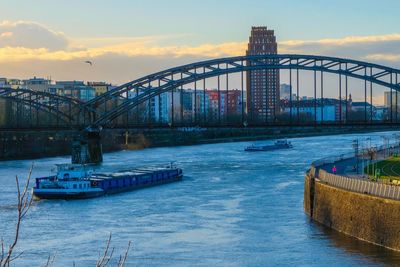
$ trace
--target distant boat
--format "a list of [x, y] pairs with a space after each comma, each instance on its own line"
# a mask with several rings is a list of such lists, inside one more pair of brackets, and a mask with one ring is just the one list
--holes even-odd
[[245, 148], [245, 151], [251, 152], [264, 151], [270, 151], [282, 149], [289, 149], [293, 147], [293, 146], [290, 141], [284, 140], [278, 140], [272, 145], [258, 146], [252, 145]]

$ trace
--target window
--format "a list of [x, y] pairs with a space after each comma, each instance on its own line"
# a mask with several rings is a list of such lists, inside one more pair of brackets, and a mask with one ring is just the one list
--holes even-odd
[[76, 189], [77, 187], [77, 185], [75, 184], [73, 184], [73, 188]]

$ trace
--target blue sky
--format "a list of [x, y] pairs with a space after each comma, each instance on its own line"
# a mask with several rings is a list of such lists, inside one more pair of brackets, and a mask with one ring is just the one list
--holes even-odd
[[0, 4], [2, 19], [11, 21], [24, 20], [39, 22], [73, 37], [99, 37], [165, 35], [190, 34], [191, 38], [184, 39], [187, 44], [191, 44], [203, 42], [213, 42], [238, 41], [248, 38], [248, 30], [251, 25], [266, 25], [277, 30], [279, 40], [337, 38], [352, 35], [375, 35], [392, 33], [398, 31], [399, 19], [400, 1], [392, 0], [375, 1], [369, 0], [319, 0], [303, 0], [299, 1], [291, 0], [270, 1], [266, 0], [196, 0], [84, 0], [2, 0]]

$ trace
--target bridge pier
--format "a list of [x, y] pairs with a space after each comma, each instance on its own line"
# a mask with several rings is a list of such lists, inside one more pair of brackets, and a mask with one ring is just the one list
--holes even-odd
[[74, 138], [72, 145], [72, 153], [71, 162], [74, 164], [98, 164], [103, 161], [102, 148], [100, 132], [100, 129], [85, 129], [82, 133]]

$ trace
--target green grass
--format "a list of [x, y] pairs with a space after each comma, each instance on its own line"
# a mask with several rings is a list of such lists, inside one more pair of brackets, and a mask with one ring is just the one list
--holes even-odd
[[372, 164], [364, 168], [364, 172], [370, 176], [374, 176], [373, 172], [372, 174], [373, 169], [378, 169], [380, 170], [380, 174], [379, 178], [381, 179], [394, 180], [400, 180], [400, 157], [390, 157], [390, 158], [380, 161], [374, 164], [374, 168]]

